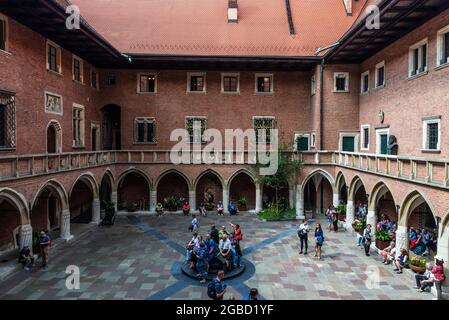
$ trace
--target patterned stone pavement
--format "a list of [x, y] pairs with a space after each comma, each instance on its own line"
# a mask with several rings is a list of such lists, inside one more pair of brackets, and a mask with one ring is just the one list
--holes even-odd
[[[102, 227], [94, 228], [84, 236], [57, 248], [51, 253], [49, 271], [44, 272], [37, 268], [30, 271], [22, 270], [0, 283], [0, 299], [208, 299], [206, 285], [182, 275], [180, 267], [185, 255], [184, 245], [191, 238], [187, 228], [191, 218], [178, 215], [167, 215], [163, 217], [119, 217], [113, 227]], [[218, 217], [212, 214], [205, 218], [200, 217], [200, 233], [205, 234], [212, 224], [229, 226], [229, 222], [240, 223], [245, 237], [242, 243], [244, 256], [249, 262], [244, 274], [237, 278], [226, 281], [228, 288], [226, 299], [233, 295], [238, 301], [252, 287], [257, 287], [264, 299], [365, 299], [369, 300], [406, 299], [432, 299], [431, 293], [416, 293], [411, 274], [395, 275], [391, 267], [380, 264], [377, 254], [367, 258], [356, 244], [354, 232], [326, 233], [322, 261], [314, 259], [313, 254], [299, 255], [299, 243], [295, 230], [297, 222], [265, 222], [258, 220], [254, 214], [243, 213], [235, 217]], [[81, 284], [79, 290], [68, 290], [65, 285], [67, 275], [65, 271], [68, 264], [80, 267]], [[371, 281], [377, 272], [379, 276], [378, 286]], [[314, 240], [309, 239], [310, 246]]]

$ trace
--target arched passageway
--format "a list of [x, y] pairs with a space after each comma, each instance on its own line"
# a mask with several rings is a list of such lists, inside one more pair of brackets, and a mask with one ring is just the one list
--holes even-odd
[[110, 176], [106, 173], [103, 177], [101, 181], [99, 192], [100, 206], [101, 210], [105, 210], [105, 203], [107, 202], [111, 202], [112, 198], [113, 182]]
[[276, 192], [276, 189], [272, 187], [267, 185], [263, 185], [262, 190], [262, 205], [263, 209], [268, 208], [270, 205], [278, 203], [280, 209], [283, 210], [290, 208], [289, 193], [289, 188], [288, 184], [286, 184]]
[[71, 192], [69, 204], [70, 206], [71, 219], [71, 223], [89, 223], [92, 221], [93, 207], [93, 201], [94, 197], [93, 192], [87, 182], [81, 179], [76, 182]]
[[150, 187], [149, 180], [141, 173], [137, 171], [130, 171], [120, 178], [119, 180], [117, 192], [118, 194], [118, 210], [126, 210], [130, 212], [140, 210], [144, 211], [148, 211], [150, 206]]
[[195, 191], [196, 193], [196, 210], [202, 203], [205, 204], [207, 210], [214, 210], [216, 205], [218, 201], [223, 201], [223, 186], [222, 179], [214, 171], [208, 171], [204, 173], [197, 179]]
[[185, 177], [176, 171], [170, 171], [158, 179], [156, 188], [157, 192], [157, 202], [163, 204], [166, 210], [173, 211], [180, 210], [182, 206], [182, 202], [188, 201], [189, 197], [189, 187], [188, 182]]
[[7, 198], [0, 196], [0, 257], [2, 254], [2, 252], [8, 252], [18, 247], [19, 243], [19, 228], [21, 224], [20, 213], [18, 208], [11, 202]]
[[305, 185], [303, 186], [304, 208], [305, 213], [306, 217], [312, 217], [314, 218], [325, 213], [327, 208], [333, 204], [333, 180], [331, 176], [327, 173], [321, 171], [317, 171], [310, 174], [305, 180]]
[[240, 208], [240, 210], [254, 210], [256, 207], [256, 187], [253, 179], [247, 172], [241, 171], [236, 175], [232, 177], [229, 183], [229, 199], [238, 203], [239, 201], [243, 203], [243, 198], [246, 205]]

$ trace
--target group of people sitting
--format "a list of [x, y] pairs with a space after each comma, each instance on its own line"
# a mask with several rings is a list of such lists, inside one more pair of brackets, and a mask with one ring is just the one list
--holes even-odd
[[437, 243], [437, 235], [436, 230], [430, 231], [426, 229], [417, 229], [410, 227], [408, 232], [409, 240], [409, 244], [410, 250], [412, 250], [415, 254], [424, 256], [429, 254], [431, 250], [432, 251], [436, 251]]
[[[444, 262], [442, 257], [436, 255], [435, 260], [435, 264], [433, 267], [430, 263], [426, 263], [426, 271], [422, 274], [415, 274], [416, 288], [420, 292], [424, 292], [431, 288], [434, 284], [437, 291], [437, 299], [441, 299], [441, 285], [445, 280], [444, 268], [443, 267]], [[398, 274], [402, 274], [403, 269], [409, 269], [409, 255], [406, 249], [401, 249], [399, 255], [396, 256], [397, 251], [396, 246], [394, 241], [392, 241], [388, 247], [381, 251], [382, 263], [386, 265], [393, 263], [395, 267], [394, 271]]]
[[242, 255], [240, 245], [240, 241], [243, 240], [243, 235], [239, 224], [231, 224], [232, 232], [227, 231], [226, 226], [222, 226], [219, 231], [214, 225], [211, 226], [211, 230], [206, 234], [206, 238], [198, 234], [198, 228], [194, 229], [192, 238], [187, 244], [186, 260], [190, 262], [190, 269], [196, 268], [197, 271], [202, 283], [206, 282], [206, 280], [209, 270], [210, 265], [213, 259], [217, 258], [226, 269], [229, 270], [240, 266], [240, 262]]
[[366, 221], [367, 213], [367, 204], [364, 204], [360, 201], [358, 201], [356, 205], [355, 212], [355, 219], [361, 220], [362, 221]]
[[[238, 209], [236, 204], [232, 199], [229, 203], [228, 208], [230, 215], [235, 215], [238, 213]], [[182, 206], [182, 210], [185, 216], [190, 215], [191, 207], [189, 203], [189, 202], [185, 201], [183, 205]], [[218, 201], [216, 208], [217, 213], [220, 217], [224, 215], [224, 206], [222, 202], [223, 201]], [[201, 203], [198, 208], [200, 215], [205, 216], [207, 216], [208, 211], [204, 203]]]

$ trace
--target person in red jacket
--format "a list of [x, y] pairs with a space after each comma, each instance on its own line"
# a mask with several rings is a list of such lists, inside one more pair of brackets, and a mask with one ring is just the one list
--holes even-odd
[[442, 257], [440, 256], [435, 256], [435, 265], [431, 271], [434, 276], [434, 282], [437, 293], [436, 301], [437, 300], [441, 300], [442, 296], [442, 284], [445, 280], [444, 268], [443, 266], [444, 262]]
[[190, 205], [187, 201], [185, 202], [184, 203], [182, 207], [182, 210], [184, 214], [184, 215], [188, 215], [190, 212]]

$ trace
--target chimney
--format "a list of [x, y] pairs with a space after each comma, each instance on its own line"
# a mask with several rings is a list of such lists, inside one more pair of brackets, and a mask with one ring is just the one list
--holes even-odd
[[238, 7], [237, 0], [228, 0], [228, 23], [238, 23]]
[[343, 1], [345, 6], [346, 12], [348, 16], [352, 16], [352, 6], [353, 0], [345, 0]]

